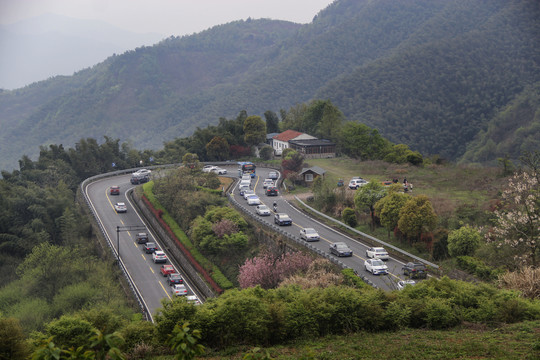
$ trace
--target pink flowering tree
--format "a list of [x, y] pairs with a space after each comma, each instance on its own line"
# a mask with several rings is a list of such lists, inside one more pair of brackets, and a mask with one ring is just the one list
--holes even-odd
[[498, 247], [509, 246], [516, 250], [515, 254], [515, 259], [519, 262], [518, 266], [521, 265], [537, 267], [540, 263], [540, 190], [538, 173], [533, 169], [535, 171], [516, 173], [509, 181], [508, 185], [502, 194], [502, 206], [494, 212], [495, 218], [495, 225], [490, 229], [486, 235], [486, 241], [496, 243]]
[[310, 256], [300, 252], [293, 252], [283, 254], [278, 256], [268, 253], [247, 260], [240, 268], [238, 279], [241, 288], [247, 288], [259, 285], [263, 288], [268, 289], [277, 287], [280, 282], [291, 275], [306, 271], [313, 260]]

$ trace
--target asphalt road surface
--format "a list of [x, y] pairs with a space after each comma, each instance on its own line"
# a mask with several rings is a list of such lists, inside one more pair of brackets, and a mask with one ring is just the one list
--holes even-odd
[[[166, 252], [154, 235], [145, 225], [142, 219], [136, 212], [126, 196], [126, 192], [135, 186], [130, 183], [131, 175], [123, 175], [95, 181], [89, 184], [85, 190], [91, 203], [97, 213], [98, 219], [102, 224], [108, 237], [117, 251], [119, 250], [120, 258], [143, 298], [152, 318], [158, 309], [162, 307], [161, 303], [162, 299], [172, 300], [173, 295], [165, 277], [160, 272], [161, 263], [155, 264], [152, 258], [152, 254], [146, 254], [141, 245], [136, 242], [135, 237], [138, 232], [146, 232], [149, 236], [149, 242], [157, 243], [159, 248]], [[196, 295], [192, 287], [186, 281], [177, 264], [172, 263], [167, 253], [168, 259], [166, 264], [172, 264], [175, 268], [184, 278], [185, 285], [188, 291], [188, 295]], [[114, 204], [118, 202], [124, 202], [127, 207], [127, 213], [117, 213], [114, 208]], [[109, 188], [114, 185], [120, 186], [120, 195], [109, 195]], [[137, 230], [128, 230], [135, 227]], [[145, 227], [145, 230], [138, 230]]]

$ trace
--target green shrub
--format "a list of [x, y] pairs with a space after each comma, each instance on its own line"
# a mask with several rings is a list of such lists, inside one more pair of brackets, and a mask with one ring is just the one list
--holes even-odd
[[259, 154], [260, 158], [264, 160], [268, 160], [272, 159], [273, 155], [273, 148], [267, 144], [260, 149]]
[[365, 289], [367, 288], [371, 288], [371, 286], [367, 285], [354, 271], [353, 269], [347, 268], [348, 269], [343, 269], [341, 272], [344, 277], [344, 284], [348, 286]]
[[154, 347], [159, 345], [156, 338], [156, 327], [153, 323], [146, 321], [137, 321], [133, 322], [122, 328], [121, 333], [122, 336], [125, 340], [125, 348], [127, 353], [132, 353], [136, 347], [144, 344], [148, 346]]
[[397, 302], [392, 302], [386, 307], [384, 315], [384, 320], [385, 328], [390, 329], [400, 329], [404, 328], [408, 326], [410, 322], [411, 313], [411, 309], [405, 304]]
[[185, 298], [179, 297], [174, 299], [171, 301], [162, 301], [163, 306], [160, 312], [155, 315], [156, 333], [159, 341], [164, 342], [172, 332], [176, 324], [180, 323], [191, 322], [198, 312], [198, 308], [192, 304], [188, 303]]
[[448, 249], [450, 256], [454, 257], [459, 256], [463, 256], [472, 255], [479, 248], [482, 237], [480, 233], [475, 229], [469, 226], [464, 226], [459, 229], [452, 231], [448, 236]]
[[438, 298], [439, 299], [431, 298], [427, 298], [425, 305], [425, 321], [427, 325], [431, 328], [436, 329], [442, 329], [449, 328], [458, 324], [459, 320], [449, 300]]
[[486, 265], [482, 260], [469, 256], [460, 256], [456, 258], [457, 264], [459, 268], [468, 272], [486, 281], [494, 281], [503, 270], [501, 269], [494, 269]]
[[75, 316], [63, 316], [59, 319], [53, 321], [46, 325], [45, 331], [46, 337], [54, 337], [54, 344], [60, 348], [67, 349], [71, 347], [77, 348], [80, 346], [90, 346], [88, 339], [94, 335], [95, 328], [87, 321]]
[[342, 218], [344, 222], [344, 223], [351, 227], [356, 227], [358, 223], [357, 220], [356, 214], [354, 209], [348, 207], [342, 210]]

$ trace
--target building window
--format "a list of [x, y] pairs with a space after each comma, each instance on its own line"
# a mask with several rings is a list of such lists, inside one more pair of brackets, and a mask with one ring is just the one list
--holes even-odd
[[305, 174], [305, 181], [309, 181], [309, 182], [313, 181], [313, 174], [309, 173]]

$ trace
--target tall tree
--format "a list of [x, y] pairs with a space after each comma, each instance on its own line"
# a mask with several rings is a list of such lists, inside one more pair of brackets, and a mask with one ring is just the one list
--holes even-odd
[[411, 240], [419, 240], [422, 234], [433, 231], [437, 223], [437, 216], [428, 197], [424, 195], [420, 195], [415, 197], [410, 198], [400, 211], [400, 217], [398, 222], [398, 226], [401, 232], [407, 236]]
[[382, 225], [387, 228], [388, 231], [393, 231], [397, 227], [399, 219], [399, 215], [400, 211], [410, 197], [404, 193], [396, 192], [391, 192], [375, 204], [375, 208]]
[[246, 118], [244, 122], [244, 139], [247, 144], [251, 146], [254, 146], [265, 141], [266, 137], [266, 123], [262, 120], [260, 116], [254, 116], [254, 115]]
[[266, 124], [267, 132], [270, 133], [274, 133], [279, 132], [279, 121], [278, 117], [275, 112], [269, 110], [264, 113], [265, 121], [266, 119]]
[[379, 134], [378, 130], [369, 128], [367, 125], [354, 122], [347, 122], [341, 129], [339, 139], [339, 144], [343, 152], [351, 157], [362, 160], [381, 159], [384, 157], [389, 150], [391, 143]]
[[206, 151], [209, 159], [222, 160], [226, 160], [229, 156], [229, 144], [225, 138], [219, 136], [215, 136], [206, 146]]
[[516, 257], [520, 262], [517, 266], [526, 265], [532, 265], [534, 268], [540, 264], [540, 192], [539, 175], [530, 170], [514, 174], [502, 194], [502, 207], [494, 212], [495, 218], [495, 224], [486, 236], [488, 241], [493, 242], [516, 249]]
[[385, 196], [385, 190], [383, 186], [377, 182], [372, 181], [367, 184], [359, 188], [356, 192], [354, 199], [355, 206], [358, 210], [366, 208], [369, 208], [371, 217], [371, 225], [373, 229], [375, 225], [375, 215], [374, 208], [376, 203]]

